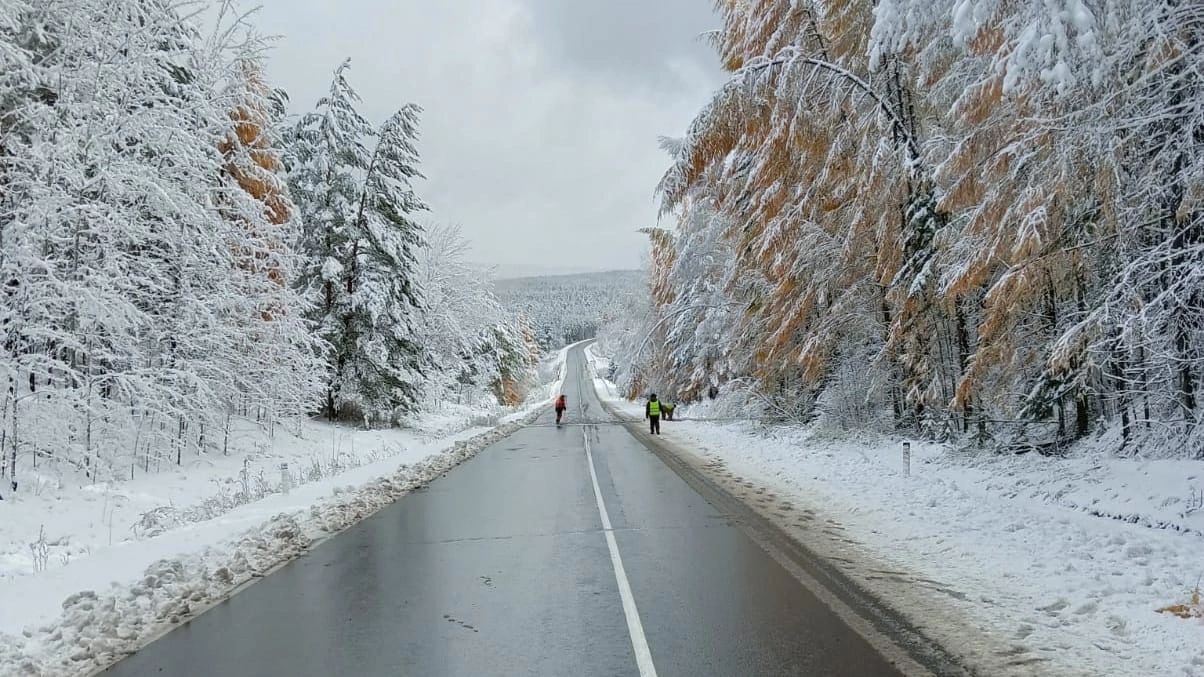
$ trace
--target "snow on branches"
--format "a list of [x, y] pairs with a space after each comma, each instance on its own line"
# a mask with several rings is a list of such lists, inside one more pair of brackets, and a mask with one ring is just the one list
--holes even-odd
[[[296, 125], [285, 124], [285, 95], [268, 84], [259, 61], [267, 45], [228, 2], [220, 2], [202, 30], [200, 17], [167, 0], [1, 0], [0, 5], [0, 256], [0, 471], [13, 491], [25, 470], [104, 482], [184, 462], [185, 457], [227, 452], [233, 418], [248, 418], [267, 427], [320, 411], [391, 424], [472, 368], [471, 382], [499, 400], [514, 404], [532, 371], [534, 342], [523, 322], [501, 312], [482, 287], [424, 288], [418, 258], [429, 251], [413, 215], [426, 208], [416, 195], [418, 106], [406, 105], [377, 127], [357, 113], [358, 98], [339, 67], [328, 95]], [[450, 304], [469, 320], [453, 319], [429, 305], [443, 295], [477, 294], [485, 305]], [[467, 321], [468, 335], [443, 346], [443, 336], [422, 336], [426, 320], [445, 326]]]
[[[282, 283], [292, 262], [282, 243], [287, 222], [284, 196], [246, 190], [242, 140], [256, 41], [208, 40], [169, 3], [152, 0], [50, 0], [33, 5], [15, 5], [0, 24], [0, 45], [16, 57], [0, 85], [0, 234], [0, 279], [4, 291], [0, 329], [0, 409], [6, 474], [15, 481], [18, 458], [80, 470], [94, 480], [109, 480], [167, 458], [178, 464], [184, 451], [220, 448], [230, 413], [250, 414], [269, 424], [313, 402], [314, 384], [306, 371], [313, 344], [295, 312], [299, 299]], [[270, 142], [247, 138], [246, 143], [270, 154]], [[262, 180], [272, 182], [270, 164]]]
[[423, 305], [415, 281], [415, 251], [422, 246], [421, 228], [411, 216], [427, 208], [415, 195], [410, 181], [419, 175], [415, 145], [418, 108], [410, 104], [398, 111], [377, 130], [356, 109], [359, 97], [346, 78], [350, 64], [347, 60], [336, 69], [328, 95], [320, 99], [314, 111], [304, 116], [291, 132], [289, 182], [302, 222], [300, 249], [306, 263], [297, 281], [311, 299], [311, 317], [326, 345], [325, 416], [389, 422], [417, 407], [424, 367], [422, 351], [416, 336], [416, 317]]
[[[674, 158], [660, 186], [664, 212], [678, 219], [666, 265], [654, 267], [654, 279], [675, 290], [693, 287], [697, 309], [675, 297], [654, 301], [648, 328], [668, 326], [657, 379], [688, 397], [697, 397], [703, 384], [741, 383], [801, 419], [824, 414], [834, 392], [882, 405], [892, 422], [938, 435], [970, 433], [982, 440], [1052, 449], [1116, 423], [1126, 445], [1194, 440], [1200, 419], [1200, 347], [1204, 325], [1202, 174], [1204, 119], [1200, 82], [1204, 11], [1194, 3], [1082, 0], [1014, 4], [992, 0], [849, 0], [841, 2], [754, 0], [718, 3], [724, 20], [716, 45], [732, 78], [699, 114], [683, 140], [665, 145]], [[693, 257], [729, 251], [722, 268], [700, 267]], [[713, 341], [721, 342], [725, 360], [714, 359]]]

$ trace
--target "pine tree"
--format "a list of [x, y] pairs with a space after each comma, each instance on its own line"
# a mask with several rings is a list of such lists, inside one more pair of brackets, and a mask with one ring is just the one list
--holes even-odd
[[302, 250], [307, 262], [296, 283], [314, 296], [314, 319], [328, 348], [325, 415], [389, 421], [416, 406], [422, 374], [422, 351], [416, 340], [415, 314], [421, 306], [420, 291], [414, 282], [415, 251], [421, 244], [421, 229], [410, 216], [426, 207], [414, 194], [410, 180], [418, 176], [415, 142], [418, 107], [410, 105], [393, 114], [377, 132], [355, 108], [360, 99], [346, 79], [349, 60], [337, 69], [328, 95], [319, 100], [316, 111], [303, 117], [292, 134], [293, 167], [288, 175], [292, 194], [299, 207], [303, 227]]
[[427, 208], [413, 193], [412, 179], [420, 176], [416, 167], [418, 155], [413, 143], [417, 136], [418, 106], [407, 105], [392, 116], [382, 125], [377, 135], [378, 141], [368, 166], [355, 226], [362, 238], [353, 245], [350, 275], [359, 278], [352, 293], [356, 314], [367, 321], [358, 350], [360, 355], [377, 357], [355, 365], [361, 393], [371, 401], [386, 402], [403, 411], [411, 410], [417, 403], [424, 364], [422, 347], [417, 340], [417, 316], [422, 307], [421, 290], [416, 284], [416, 250], [422, 246], [421, 228], [410, 215]]

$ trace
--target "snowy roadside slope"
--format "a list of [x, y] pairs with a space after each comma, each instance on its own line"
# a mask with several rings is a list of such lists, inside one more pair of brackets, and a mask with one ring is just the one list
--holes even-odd
[[624, 398], [619, 387], [607, 379], [606, 375], [611, 365], [611, 361], [600, 354], [596, 342], [586, 347], [584, 353], [591, 372], [594, 388], [600, 399], [614, 407], [628, 418], [642, 418], [644, 413], [644, 403], [630, 401]]
[[[83, 510], [67, 497], [47, 500], [67, 506], [40, 518], [49, 532], [72, 536], [55, 539], [51, 560], [73, 553], [35, 573], [9, 547], [8, 568], [0, 584], [0, 675], [90, 675], [267, 573], [443, 473], [542, 413], [563, 377], [566, 349], [540, 367], [546, 384], [537, 388], [522, 408], [500, 418], [501, 425], [485, 429], [480, 422], [498, 422], [496, 413], [462, 420], [457, 433], [445, 416], [435, 417], [419, 430], [356, 431], [317, 424], [313, 428], [368, 450], [353, 467], [328, 465], [339, 472], [289, 486], [287, 492], [276, 490], [257, 500], [233, 507], [212, 501], [214, 488], [242, 478], [215, 480], [213, 472], [225, 472], [222, 466], [175, 477], [171, 492], [185, 499], [208, 496], [198, 519], [158, 524], [162, 532], [143, 537], [131, 536], [119, 520], [117, 542], [106, 544], [111, 519], [83, 522], [81, 516], [100, 512], [87, 498], [96, 499], [96, 492], [82, 492]], [[120, 483], [104, 492], [109, 503], [161, 500]], [[272, 463], [305, 446], [300, 438], [270, 459]], [[330, 438], [313, 441], [321, 458], [331, 452]], [[304, 462], [311, 458], [298, 451], [296, 457]], [[6, 532], [0, 544], [12, 539]]]
[[[111, 580], [132, 579], [150, 562], [212, 539], [213, 529], [244, 529], [252, 525], [245, 520], [267, 520], [259, 511], [296, 508], [316, 498], [360, 468], [415, 462], [487, 429], [463, 421], [454, 433], [413, 430], [365, 430], [304, 420], [295, 431], [278, 430], [271, 439], [251, 425], [242, 426], [235, 454], [187, 458], [183, 466], [168, 465], [159, 472], [139, 472], [136, 477], [87, 484], [88, 478], [47, 476], [26, 472], [21, 493], [9, 494], [0, 507], [4, 528], [0, 530], [0, 600], [0, 633], [18, 634], [26, 625], [48, 623], [61, 612], [62, 598], [71, 591], [107, 586]], [[447, 422], [434, 420], [429, 427], [443, 430]]]
[[[166, 555], [149, 565], [134, 581], [79, 591], [61, 602], [62, 616], [48, 624], [29, 629], [17, 636], [0, 634], [0, 675], [89, 675], [132, 652], [165, 631], [231, 595], [240, 586], [303, 554], [323, 539], [341, 531], [433, 479], [522, 426], [516, 421], [456, 443], [449, 449], [398, 467], [394, 458], [359, 468], [329, 482], [322, 482], [233, 511], [222, 518], [193, 529], [177, 531], [153, 548]], [[118, 571], [129, 562], [117, 552], [106, 561], [90, 563]]]
[[[735, 484], [754, 483], [774, 491], [786, 500], [764, 499], [758, 508], [784, 516], [803, 515], [795, 534], [842, 563], [847, 574], [909, 617], [932, 637], [987, 675], [1204, 675], [1204, 624], [1155, 611], [1188, 600], [1204, 569], [1204, 537], [1141, 525], [1171, 522], [1167, 506], [1174, 504], [1186, 473], [1199, 473], [1199, 466], [1171, 468], [1183, 462], [1058, 461], [1034, 457], [969, 460], [939, 446], [913, 443], [911, 475], [904, 475], [900, 441], [827, 439], [802, 430], [759, 430], [748, 424], [682, 423], [667, 425], [664, 431], [694, 449], [716, 474]], [[1137, 523], [1090, 515], [1079, 503], [1109, 506], [1105, 511], [1144, 517]], [[991, 642], [969, 642], [965, 624]], [[1189, 514], [1176, 521], [1199, 525], [1197, 515]]]

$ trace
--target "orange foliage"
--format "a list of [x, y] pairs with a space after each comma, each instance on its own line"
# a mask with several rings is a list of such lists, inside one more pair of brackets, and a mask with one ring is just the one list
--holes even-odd
[[508, 406], [515, 406], [522, 403], [524, 397], [521, 389], [519, 383], [512, 379], [502, 379], [497, 389], [496, 395], [499, 403]]
[[[1022, 326], [1037, 323], [1041, 331], [1053, 332], [1055, 318], [1049, 315], [1050, 299], [1071, 298], [1079, 284], [1086, 251], [1067, 248], [1066, 224], [1077, 218], [1086, 196], [1095, 196], [1103, 206], [1110, 202], [1112, 169], [1098, 156], [1070, 141], [1068, 133], [1054, 131], [1034, 120], [1039, 109], [1047, 116], [1053, 103], [1037, 99], [1035, 90], [1004, 95], [1002, 75], [992, 73], [977, 85], [965, 89], [951, 112], [952, 124], [964, 134], [937, 175], [949, 188], [942, 197], [941, 208], [966, 216], [960, 239], [975, 246], [962, 248], [952, 254], [966, 262], [946, 281], [943, 292], [954, 299], [982, 295], [982, 315], [977, 330], [979, 347], [958, 382], [953, 407], [961, 407], [997, 382], [1010, 380], [1023, 369], [1031, 369], [1041, 358], [1042, 342], [1027, 341], [1023, 351], [1019, 342]], [[980, 30], [975, 46], [1007, 51], [995, 28]], [[1092, 217], [1096, 227], [1111, 228], [1106, 207]]]
[[[1050, 86], [1011, 81], [1001, 68], [1017, 45], [1013, 29], [1032, 3], [996, 2], [964, 49], [945, 35], [885, 57], [872, 74], [867, 56], [875, 3], [864, 0], [717, 0], [723, 20], [717, 46], [726, 69], [740, 72], [696, 121], [688, 144], [662, 185], [669, 206], [703, 194], [729, 225], [723, 236], [736, 258], [728, 292], [745, 310], [738, 326], [760, 383], [824, 385], [843, 340], [852, 335], [885, 343], [879, 356], [918, 413], [991, 410], [1008, 416], [1038, 370], [1081, 370], [1093, 327], [1062, 341], [1071, 315], [1080, 316], [1086, 291], [1103, 260], [1097, 247], [1121, 232], [1119, 182], [1126, 180], [1113, 139], [1075, 122], [1094, 93], [1087, 88], [1067, 98]], [[1135, 71], [1155, 72], [1181, 56], [1165, 37], [1151, 39]], [[1204, 183], [1188, 180], [1172, 210], [1181, 223], [1190, 219], [1204, 202]], [[658, 284], [672, 267], [671, 240], [654, 253], [654, 304], [662, 306], [674, 297]], [[1122, 106], [1125, 102], [1104, 98], [1099, 106]]]
[[538, 364], [541, 353], [541, 350], [532, 325], [530, 318], [524, 314], [517, 317], [518, 330], [523, 342], [525, 350], [525, 362], [527, 367], [533, 368]]
[[[767, 67], [748, 76], [757, 78], [755, 95], [742, 88], [726, 89], [714, 102], [699, 133], [676, 169], [679, 181], [665, 193], [668, 203], [681, 202], [690, 190], [706, 190], [732, 226], [725, 235], [737, 253], [737, 279], [746, 274], [765, 281], [767, 297], [749, 305], [743, 322], [759, 377], [767, 381], [784, 372], [800, 375], [806, 383], [818, 383], [825, 375], [837, 341], [861, 316], [848, 310], [877, 296], [872, 287], [893, 279], [901, 263], [902, 206], [908, 191], [907, 178], [897, 165], [882, 166], [864, 160], [880, 144], [898, 151], [876, 105], [823, 74], [798, 67]], [[738, 68], [757, 57], [771, 58], [787, 47], [799, 48], [858, 74], [869, 68], [864, 56], [872, 22], [872, 5], [863, 2], [817, 3], [782, 0], [729, 0], [716, 3], [723, 16], [720, 55], [729, 68]]]
[[1157, 609], [1156, 613], [1167, 613], [1185, 619], [1200, 618], [1204, 618], [1204, 605], [1201, 601], [1201, 595], [1199, 589], [1192, 590], [1189, 602], [1184, 603], [1174, 604], [1169, 606]]
[[639, 231], [649, 236], [651, 247], [652, 264], [651, 287], [651, 294], [652, 304], [655, 311], [666, 306], [675, 300], [676, 295], [670, 280], [670, 274], [676, 261], [676, 254], [672, 235], [666, 230], [661, 228], [644, 228]]
[[[229, 115], [234, 124], [231, 133], [219, 143], [219, 150], [225, 159], [223, 170], [234, 179], [240, 188], [263, 205], [265, 220], [271, 225], [287, 224], [291, 217], [291, 207], [279, 173], [282, 165], [266, 131], [270, 124], [270, 115], [264, 106], [270, 91], [257, 63], [246, 60], [243, 64], [243, 100]], [[247, 245], [236, 245], [236, 259], [238, 267], [252, 274], [261, 274], [275, 284], [283, 286], [286, 281], [277, 257], [284, 247], [272, 232], [262, 232], [260, 226], [241, 217], [231, 216], [248, 231]], [[269, 320], [280, 311], [274, 307], [262, 310], [263, 319]]]

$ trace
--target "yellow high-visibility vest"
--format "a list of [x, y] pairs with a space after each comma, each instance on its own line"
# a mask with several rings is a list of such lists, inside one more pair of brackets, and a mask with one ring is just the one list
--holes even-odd
[[649, 416], [658, 416], [661, 414], [661, 410], [659, 401], [649, 401]]

